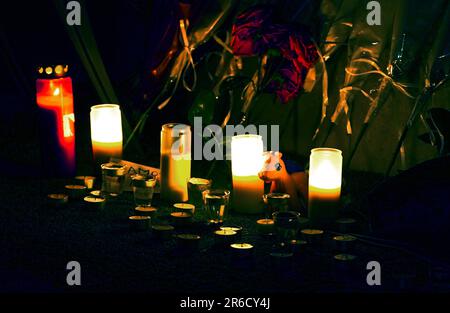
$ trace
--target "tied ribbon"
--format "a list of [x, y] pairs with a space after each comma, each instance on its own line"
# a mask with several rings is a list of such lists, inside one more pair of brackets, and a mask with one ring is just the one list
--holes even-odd
[[389, 81], [395, 88], [405, 95], [410, 98], [414, 98], [406, 89], [408, 86], [405, 84], [394, 81], [394, 79], [390, 76], [382, 71], [380, 67], [379, 67], [377, 63], [371, 60], [360, 58], [361, 59], [356, 59], [351, 63], [365, 63], [371, 65], [376, 70], [371, 70], [363, 72], [358, 73], [352, 72], [349, 68], [345, 68], [346, 73], [352, 76], [361, 76], [371, 74], [377, 74], [381, 75], [385, 79]]
[[[346, 114], [347, 122], [347, 133], [350, 135], [352, 131], [350, 120], [348, 113], [349, 109], [347, 101], [347, 92], [351, 90], [355, 90], [361, 92], [363, 96], [370, 100], [369, 109], [366, 115], [365, 120], [365, 124], [370, 118], [370, 117], [377, 106], [378, 100], [377, 98], [372, 98], [367, 92], [362, 89], [357, 87], [348, 86], [340, 89], [340, 99], [338, 104], [331, 118], [331, 122], [336, 123], [336, 121], [342, 111]], [[392, 77], [387, 74], [383, 72], [376, 62], [366, 59], [361, 58], [353, 60], [353, 63], [365, 63], [370, 65], [375, 69], [363, 72], [357, 73], [351, 71], [349, 67], [345, 68], [346, 74], [353, 76], [361, 76], [371, 74], [378, 74], [382, 76], [384, 85], [389, 81], [392, 85], [392, 86], [405, 95], [410, 98], [414, 98], [406, 89], [408, 86], [405, 84], [394, 81]]]
[[349, 107], [347, 101], [347, 93], [351, 91], [358, 91], [373, 103], [374, 99], [365, 91], [359, 87], [347, 86], [348, 87], [341, 88], [340, 91], [340, 99], [333, 114], [331, 118], [331, 122], [336, 124], [336, 121], [342, 111], [345, 113], [347, 122], [346, 128], [347, 130], [347, 134], [350, 135], [352, 134], [352, 129], [349, 114]]
[[[320, 126], [323, 122], [326, 117], [326, 113], [328, 104], [329, 103], [328, 92], [328, 76], [325, 61], [326, 61], [319, 48], [315, 41], [311, 38], [312, 41], [315, 47], [316, 47], [317, 53], [319, 57], [319, 62], [322, 68], [322, 107], [321, 120], [316, 130], [312, 140], [315, 140], [319, 132]], [[309, 71], [311, 72], [314, 70], [312, 69]], [[307, 78], [310, 75], [308, 74]]]
[[[182, 42], [184, 47], [176, 61], [177, 64], [173, 67], [174, 70], [178, 69], [179, 66], [181, 66], [181, 75], [176, 75], [176, 73], [171, 73], [171, 78], [176, 76], [176, 80], [173, 88], [168, 98], [161, 103], [158, 107], [159, 110], [163, 109], [170, 101], [175, 93], [178, 87], [181, 78], [184, 88], [190, 92], [191, 92], [195, 89], [197, 82], [197, 75], [194, 61], [192, 55], [192, 49], [190, 46], [185, 22], [182, 18], [179, 22]], [[186, 73], [189, 68], [193, 71], [193, 81], [190, 87], [186, 79]]]

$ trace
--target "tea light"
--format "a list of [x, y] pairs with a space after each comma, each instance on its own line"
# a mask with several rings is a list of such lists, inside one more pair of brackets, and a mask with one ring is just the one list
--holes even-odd
[[352, 218], [343, 218], [336, 220], [337, 228], [338, 226], [338, 231], [342, 233], [349, 233], [354, 231], [354, 228], [356, 224], [356, 220]]
[[86, 196], [85, 198], [84, 196], [84, 202], [89, 209], [102, 209], [104, 206], [105, 202], [105, 198], [101, 197], [90, 196]]
[[192, 217], [193, 217], [191, 213], [183, 212], [174, 212], [170, 214], [173, 221], [176, 225], [186, 225], [192, 222]]
[[230, 245], [231, 249], [240, 256], [242, 255], [246, 255], [250, 254], [253, 250], [253, 245], [246, 243], [235, 243]]
[[61, 206], [67, 204], [69, 199], [68, 195], [64, 194], [50, 194], [46, 197], [48, 198], [48, 203], [53, 206]]
[[174, 227], [169, 225], [152, 225], [152, 232], [154, 237], [161, 239], [167, 240], [172, 238], [173, 230], [174, 232]]
[[101, 191], [99, 190], [93, 190], [95, 191], [91, 191], [90, 194], [93, 196], [100, 197], [101, 195]]
[[175, 211], [188, 213], [192, 215], [194, 214], [195, 210], [195, 205], [194, 205], [187, 203], [177, 203], [173, 205]]
[[92, 189], [94, 185], [95, 180], [96, 178], [92, 176], [76, 176], [75, 179], [81, 183], [88, 189]]
[[139, 206], [135, 208], [135, 210], [136, 214], [142, 216], [148, 216], [153, 217], [156, 215], [157, 209], [154, 207], [145, 207]]
[[70, 198], [74, 199], [78, 199], [82, 198], [86, 191], [86, 187], [81, 185], [66, 185], [65, 187], [68, 192]]
[[349, 235], [340, 235], [342, 236], [337, 236], [333, 237], [333, 240], [335, 244], [337, 250], [341, 251], [342, 252], [347, 251], [352, 248], [357, 239], [356, 237]]
[[257, 221], [257, 229], [259, 233], [265, 235], [273, 233], [274, 229], [274, 220], [272, 219], [261, 219]]
[[301, 233], [308, 243], [313, 244], [321, 243], [320, 242], [321, 240], [324, 232], [322, 231], [324, 230], [312, 229], [303, 229], [305, 230], [301, 230]]
[[198, 249], [199, 243], [201, 238], [199, 235], [191, 234], [180, 234], [176, 236], [176, 237], [178, 241], [178, 246], [183, 249], [195, 250]]
[[240, 236], [242, 232], [242, 230], [243, 228], [239, 226], [221, 226], [220, 229], [223, 230], [229, 230], [234, 231]]
[[237, 232], [230, 230], [225, 230], [221, 229], [214, 232], [214, 236], [216, 244], [224, 245], [228, 244], [233, 241], [232, 240], [236, 238], [237, 234]]
[[131, 229], [135, 231], [144, 231], [149, 229], [150, 225], [151, 218], [148, 216], [130, 216], [129, 219]]

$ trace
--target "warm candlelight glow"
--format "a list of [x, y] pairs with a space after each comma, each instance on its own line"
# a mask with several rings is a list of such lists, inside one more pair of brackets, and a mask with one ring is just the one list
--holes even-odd
[[43, 140], [46, 144], [53, 145], [49, 148], [44, 149], [47, 154], [46, 157], [49, 163], [48, 170], [53, 171], [57, 170], [57, 173], [46, 173], [49, 174], [55, 174], [65, 176], [72, 176], [75, 172], [75, 121], [73, 99], [72, 81], [70, 77], [60, 77], [58, 78], [46, 78], [38, 79], [36, 83], [37, 92], [36, 97], [37, 104], [40, 109], [40, 115], [44, 129], [41, 129]]
[[121, 158], [122, 154], [122, 140], [123, 142], [122, 128], [121, 113], [119, 105], [111, 104], [102, 104], [102, 105], [91, 106], [90, 120], [91, 118], [91, 136], [94, 158], [99, 163], [108, 162], [111, 157]]
[[318, 148], [311, 151], [310, 161], [309, 184], [309, 202], [308, 207], [309, 217], [313, 225], [330, 224], [337, 218], [338, 212], [338, 206], [340, 198], [342, 175], [342, 151], [330, 148]]
[[240, 135], [232, 137], [231, 144], [232, 171], [233, 179], [233, 207], [236, 211], [244, 213], [258, 213], [262, 212], [261, 198], [264, 192], [264, 182], [259, 178], [258, 174], [263, 165], [263, 144], [262, 137], [258, 135]]
[[162, 199], [169, 202], [184, 202], [188, 200], [188, 192], [187, 185], [191, 175], [191, 135], [190, 126], [182, 124], [171, 123], [163, 125], [161, 133], [161, 157], [160, 161], [161, 165], [161, 173], [160, 180], [161, 190], [160, 194]]

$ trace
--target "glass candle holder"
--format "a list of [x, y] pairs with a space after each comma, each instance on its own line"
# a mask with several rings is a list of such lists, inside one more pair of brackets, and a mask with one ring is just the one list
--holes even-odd
[[160, 195], [161, 199], [169, 203], [184, 202], [188, 201], [188, 191], [187, 185], [188, 181], [191, 176], [191, 131], [189, 125], [174, 123], [170, 123], [162, 126], [161, 134], [160, 157]]
[[91, 106], [90, 118], [91, 128], [91, 136], [94, 159], [97, 165], [109, 161], [111, 157], [120, 158], [122, 157], [122, 143], [123, 139], [121, 113], [120, 106], [116, 104], [103, 104], [99, 105]]
[[308, 216], [312, 225], [316, 226], [327, 226], [332, 224], [337, 218], [340, 198], [342, 177], [342, 164], [343, 160], [341, 151], [337, 149], [327, 148], [318, 148], [311, 150], [310, 162], [309, 179], [308, 204]]
[[116, 197], [122, 193], [124, 185], [125, 175], [126, 166], [114, 163], [106, 163], [101, 165], [102, 173], [102, 194], [107, 197]]
[[154, 192], [154, 188], [156, 184], [156, 180], [153, 176], [139, 175], [132, 175], [132, 187], [134, 199], [136, 206], [141, 207], [151, 207]]
[[202, 193], [206, 190], [207, 190], [211, 189], [212, 181], [207, 179], [199, 178], [190, 178], [188, 182], [188, 198], [189, 203], [194, 204], [197, 209], [201, 208], [203, 204]]
[[265, 194], [263, 195], [263, 199], [265, 206], [265, 208], [266, 218], [270, 218], [270, 214], [271, 215], [275, 212], [285, 212], [289, 211], [289, 203], [290, 195], [286, 193], [268, 193], [270, 194]]
[[206, 217], [208, 224], [218, 225], [218, 226], [222, 224], [225, 218], [227, 213], [227, 209], [229, 202], [230, 195], [230, 191], [218, 189], [219, 190], [207, 190], [202, 193], [204, 202], [205, 210]]
[[72, 81], [68, 74], [68, 65], [59, 65], [51, 66], [39, 66], [38, 71], [39, 77], [36, 82], [36, 100], [38, 108], [40, 142], [42, 156], [41, 156], [43, 175], [49, 177], [72, 177], [75, 173], [76, 168], [75, 151], [75, 120]]
[[275, 230], [278, 240], [283, 243], [287, 243], [292, 240], [296, 239], [298, 233], [300, 229], [300, 213], [291, 211], [286, 212], [275, 212], [273, 215]]
[[249, 214], [258, 214], [263, 212], [262, 197], [264, 193], [264, 182], [260, 179], [258, 175], [262, 168], [264, 163], [263, 152], [264, 148], [262, 136], [256, 135], [240, 135], [231, 137], [231, 161], [232, 173], [233, 195], [233, 209], [238, 212]]

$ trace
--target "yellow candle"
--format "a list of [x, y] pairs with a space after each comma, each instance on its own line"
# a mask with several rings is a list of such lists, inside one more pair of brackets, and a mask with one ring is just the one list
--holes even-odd
[[122, 144], [123, 140], [122, 129], [121, 113], [119, 105], [111, 104], [103, 104], [101, 105], [96, 105], [91, 107], [90, 120], [91, 118], [91, 136], [94, 159], [99, 163], [103, 163], [108, 162], [111, 157], [120, 158], [122, 157]]
[[342, 171], [342, 151], [330, 148], [318, 148], [311, 151], [310, 162], [309, 180], [308, 209], [309, 218], [312, 225], [328, 225], [335, 221], [338, 215], [338, 209], [341, 191]]
[[160, 162], [161, 168], [160, 181], [161, 189], [160, 193], [161, 199], [170, 202], [184, 202], [188, 200], [187, 184], [191, 174], [191, 135], [190, 126], [182, 124], [171, 123], [163, 125], [161, 133], [161, 157]]
[[255, 214], [263, 212], [262, 197], [264, 190], [264, 182], [257, 176], [263, 165], [263, 144], [262, 137], [258, 135], [241, 135], [232, 137], [231, 144], [231, 150], [233, 185], [233, 195], [232, 206], [237, 212]]

